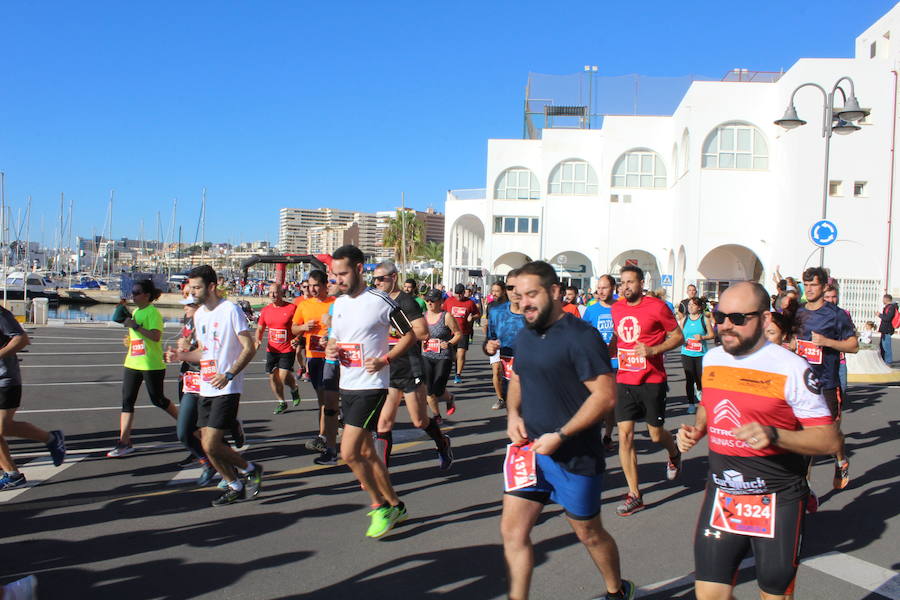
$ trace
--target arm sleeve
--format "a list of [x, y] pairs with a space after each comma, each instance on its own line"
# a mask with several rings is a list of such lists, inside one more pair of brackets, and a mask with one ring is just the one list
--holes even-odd
[[602, 337], [596, 329], [580, 328], [577, 334], [577, 342], [567, 345], [570, 359], [575, 368], [576, 373], [580, 381], [590, 380], [600, 375], [612, 372], [608, 348]]

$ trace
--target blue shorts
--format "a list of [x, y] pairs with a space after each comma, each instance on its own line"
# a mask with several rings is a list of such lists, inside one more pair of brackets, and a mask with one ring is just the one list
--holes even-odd
[[537, 483], [533, 486], [505, 493], [543, 504], [553, 502], [562, 506], [569, 518], [576, 520], [590, 520], [600, 513], [603, 476], [602, 473], [592, 476], [574, 474], [567, 471], [549, 456], [536, 454]]

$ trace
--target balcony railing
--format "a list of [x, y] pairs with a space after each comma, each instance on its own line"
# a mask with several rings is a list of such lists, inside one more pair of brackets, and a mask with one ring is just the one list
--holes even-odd
[[452, 200], [482, 200], [486, 198], [486, 188], [480, 188], [478, 189], [465, 189], [449, 190], [448, 192]]

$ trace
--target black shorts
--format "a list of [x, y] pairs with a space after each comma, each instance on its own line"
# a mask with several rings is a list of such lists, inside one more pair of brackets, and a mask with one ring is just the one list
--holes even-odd
[[411, 361], [409, 355], [403, 355], [392, 360], [389, 366], [390, 370], [390, 379], [389, 388], [398, 389], [405, 393], [414, 392], [419, 384], [419, 380], [413, 371]]
[[710, 526], [710, 514], [715, 496], [715, 488], [708, 485], [695, 533], [694, 546], [696, 580], [733, 585], [741, 562], [751, 550], [755, 558], [758, 587], [765, 593], [775, 595], [784, 595], [791, 592], [797, 569], [804, 523], [806, 497], [785, 502], [776, 496], [775, 538], [747, 536], [719, 530]]
[[645, 420], [648, 425], [660, 427], [664, 426], [667, 388], [667, 383], [645, 383], [638, 385], [634, 385], [617, 383], [617, 398], [615, 406], [615, 414], [616, 422]]
[[470, 343], [470, 339], [472, 335], [471, 333], [463, 333], [459, 341], [455, 345], [455, 349], [459, 349], [468, 350]]
[[20, 385], [13, 385], [15, 386], [4, 387], [0, 388], [0, 410], [10, 410], [17, 409], [21, 406], [22, 386]]
[[295, 359], [295, 351], [283, 353], [278, 353], [267, 351], [266, 356], [265, 372], [271, 374], [276, 368], [284, 370], [292, 370]]
[[838, 387], [833, 389], [822, 389], [822, 394], [831, 413], [832, 418], [836, 420], [841, 418], [841, 413], [842, 403], [843, 397]]
[[323, 376], [325, 360], [324, 358], [316, 357], [307, 358], [307, 371], [309, 375], [310, 381], [315, 391], [317, 391], [323, 387]]
[[341, 399], [341, 411], [343, 415], [344, 424], [374, 431], [387, 395], [387, 390], [383, 389], [361, 390], [342, 390], [340, 391]]
[[208, 427], [215, 429], [230, 431], [237, 419], [240, 398], [240, 394], [226, 394], [226, 395], [207, 397], [201, 396], [198, 409], [197, 428]]

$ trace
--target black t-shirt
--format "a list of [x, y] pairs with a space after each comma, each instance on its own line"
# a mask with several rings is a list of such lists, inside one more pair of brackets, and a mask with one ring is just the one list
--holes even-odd
[[[835, 305], [825, 301], [819, 309], [811, 310], [804, 306], [799, 308], [797, 312], [797, 320], [800, 330], [798, 340], [810, 341], [812, 332], [818, 333], [830, 339], [841, 341], [845, 340], [855, 335], [855, 329], [849, 316], [841, 309]], [[821, 363], [809, 365], [824, 390], [834, 389], [840, 386], [839, 374], [840, 352], [830, 347], [823, 347]]]
[[[393, 299], [405, 316], [407, 321], [411, 323], [415, 320], [424, 317], [418, 304], [412, 296], [402, 291]], [[415, 342], [402, 357], [397, 357], [402, 360], [410, 355], [418, 355], [421, 351], [421, 344]], [[402, 335], [392, 327], [389, 333], [390, 337], [390, 343], [394, 344]]]
[[[16, 353], [11, 353], [0, 359], [0, 387], [9, 387], [23, 384], [22, 383], [18, 359]], [[25, 334], [24, 330], [10, 311], [3, 307], [0, 307], [0, 348], [5, 347], [14, 337]]]
[[[516, 356], [514, 367], [521, 383], [521, 412], [530, 439], [536, 439], [546, 433], [554, 432], [568, 422], [591, 394], [583, 382], [599, 375], [612, 372], [607, 347], [599, 332], [586, 322], [567, 313], [542, 333], [526, 327], [519, 332], [515, 342]], [[552, 458], [566, 470], [574, 474], [591, 476], [603, 472], [605, 465], [602, 438], [602, 420], [594, 425], [566, 440]]]

